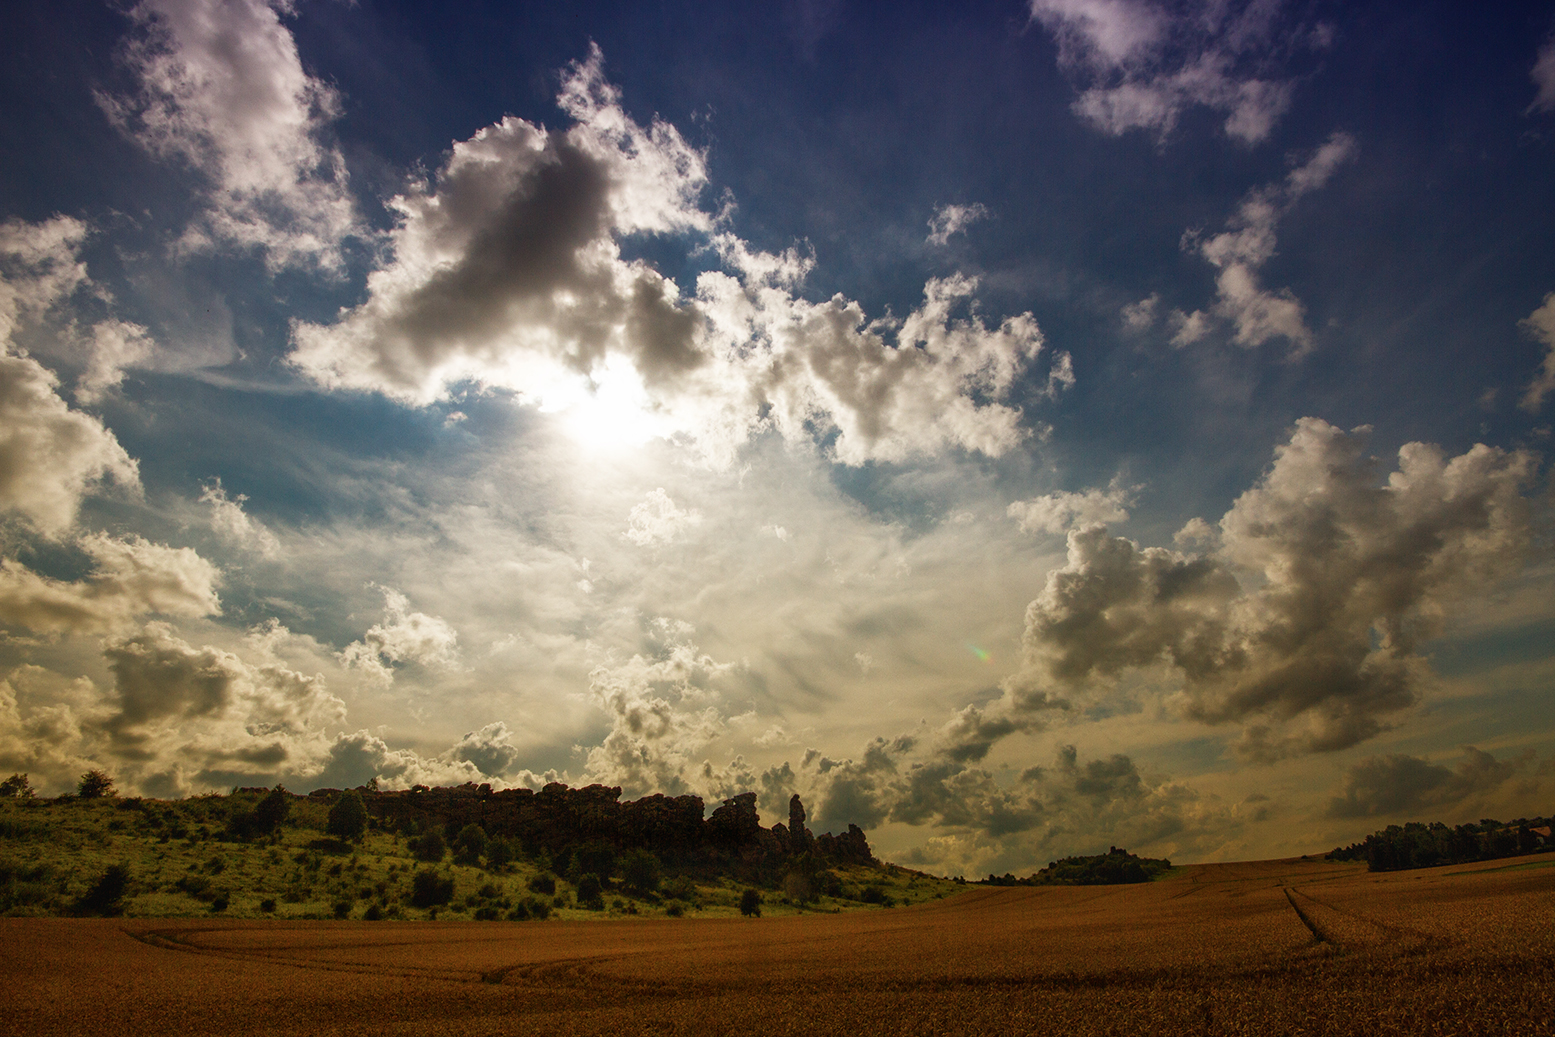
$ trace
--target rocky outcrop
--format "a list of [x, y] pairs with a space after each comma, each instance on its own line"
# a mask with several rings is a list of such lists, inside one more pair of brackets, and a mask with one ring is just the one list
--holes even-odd
[[865, 864], [874, 860], [862, 830], [851, 824], [845, 834], [813, 836], [804, 826], [806, 812], [797, 794], [790, 801], [789, 826], [761, 827], [754, 793], [744, 793], [723, 801], [708, 817], [701, 797], [654, 795], [622, 804], [620, 787], [593, 785], [577, 789], [553, 782], [537, 792], [527, 789], [493, 791], [489, 785], [468, 784], [450, 788], [415, 787], [404, 791], [361, 790], [369, 812], [381, 824], [398, 827], [414, 822], [418, 827], [440, 826], [455, 829], [477, 823], [490, 835], [517, 838], [530, 850], [557, 853], [567, 847], [598, 843], [621, 849], [640, 847], [650, 850], [667, 863], [738, 861], [748, 864], [779, 863], [787, 856], [808, 852], [817, 858]]

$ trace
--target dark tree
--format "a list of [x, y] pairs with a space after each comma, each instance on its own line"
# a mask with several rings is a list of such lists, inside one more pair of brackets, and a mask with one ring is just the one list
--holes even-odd
[[761, 917], [761, 896], [758, 890], [751, 888], [747, 888], [742, 893], [739, 906], [742, 915], [748, 917]]
[[441, 834], [435, 830], [430, 830], [412, 840], [410, 846], [413, 856], [419, 861], [430, 863], [440, 863], [446, 853], [446, 844]]
[[579, 878], [577, 885], [577, 898], [580, 905], [591, 910], [599, 910], [603, 909], [602, 888], [598, 875], [586, 874]]
[[488, 866], [493, 870], [500, 871], [512, 864], [519, 856], [520, 848], [516, 841], [502, 836], [498, 836], [490, 840], [486, 848], [486, 857]]
[[77, 794], [81, 799], [110, 798], [117, 795], [113, 780], [103, 771], [95, 769], [82, 774], [78, 781]]
[[455, 859], [460, 863], [473, 866], [478, 865], [488, 846], [487, 834], [479, 825], [471, 823], [464, 826], [453, 839], [453, 848]]
[[0, 783], [0, 798], [32, 799], [35, 793], [29, 781], [27, 773], [15, 773]]
[[104, 873], [87, 893], [77, 902], [77, 910], [84, 914], [115, 916], [123, 912], [122, 901], [127, 888], [129, 876], [127, 868], [121, 864], [115, 864], [108, 867]]
[[548, 896], [554, 896], [556, 889], [556, 884], [554, 876], [543, 872], [530, 878], [528, 882], [528, 887], [531, 891]]
[[255, 806], [253, 824], [257, 832], [268, 835], [273, 833], [284, 824], [289, 815], [291, 807], [290, 796], [282, 785], [277, 785]]
[[627, 888], [636, 894], [645, 895], [656, 892], [660, 884], [662, 873], [660, 862], [656, 856], [647, 850], [638, 848], [627, 851], [618, 861], [623, 881]]
[[359, 792], [354, 789], [347, 789], [342, 793], [328, 813], [327, 833], [348, 841], [359, 841], [365, 834], [367, 826], [367, 813], [365, 804]]
[[412, 880], [412, 905], [421, 908], [450, 904], [454, 894], [454, 881], [451, 876], [445, 877], [430, 868], [422, 868], [415, 873]]

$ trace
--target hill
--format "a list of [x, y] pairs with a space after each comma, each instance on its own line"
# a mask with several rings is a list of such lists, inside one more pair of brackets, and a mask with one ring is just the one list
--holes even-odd
[[804, 807], [794, 798], [789, 825], [760, 826], [752, 794], [727, 800], [704, 819], [699, 798], [655, 796], [623, 804], [617, 788], [550, 785], [539, 792], [469, 787], [382, 792], [373, 789], [323, 790], [302, 797], [279, 789], [247, 789], [180, 800], [121, 798], [108, 794], [43, 799], [21, 795], [0, 797], [0, 915], [120, 914], [141, 917], [418, 918], [516, 919], [740, 914], [744, 910], [772, 914], [876, 908], [937, 898], [964, 887], [875, 860], [860, 829], [816, 836], [804, 827]]

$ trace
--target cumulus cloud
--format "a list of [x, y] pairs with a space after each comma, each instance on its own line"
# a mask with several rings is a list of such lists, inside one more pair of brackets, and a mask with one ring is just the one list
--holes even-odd
[[[815, 304], [793, 293], [814, 262], [794, 249], [775, 255], [751, 249], [698, 205], [707, 177], [703, 157], [667, 122], [640, 126], [624, 114], [597, 49], [570, 67], [558, 101], [573, 125], [553, 132], [512, 116], [457, 144], [435, 179], [418, 184], [391, 202], [400, 219], [390, 236], [391, 260], [368, 278], [368, 298], [329, 325], [297, 324], [291, 360], [302, 372], [328, 388], [377, 392], [414, 404], [432, 403], [462, 381], [508, 389], [549, 411], [579, 410], [620, 429], [630, 409], [651, 435], [689, 437], [708, 461], [725, 464], [751, 435], [772, 427], [793, 441], [829, 440], [832, 454], [845, 464], [902, 458], [951, 446], [997, 455], [1026, 436], [1019, 411], [1000, 402], [1042, 348], [1042, 336], [1028, 313], [989, 327], [966, 306], [977, 282], [959, 276], [928, 282], [924, 304], [902, 321], [871, 321], [857, 304], [840, 296]], [[623, 259], [620, 241], [637, 234], [698, 236], [725, 267], [703, 273], [690, 293], [643, 261]], [[1072, 372], [1055, 358], [1054, 392], [1072, 382]]]
[[1062, 534], [1074, 526], [1098, 523], [1119, 523], [1127, 521], [1130, 515], [1127, 509], [1133, 502], [1133, 495], [1140, 487], [1123, 487], [1115, 478], [1107, 489], [1092, 488], [1081, 492], [1056, 492], [1025, 501], [1014, 501], [1007, 507], [1007, 514], [1018, 521], [1022, 531], [1034, 533]]
[[38, 321], [57, 302], [90, 283], [86, 266], [78, 257], [78, 251], [87, 234], [87, 226], [82, 221], [66, 216], [57, 216], [37, 224], [14, 219], [0, 222], [0, 342], [8, 342], [23, 323]]
[[1551, 34], [1539, 48], [1535, 62], [1530, 71], [1530, 76], [1536, 87], [1536, 95], [1526, 113], [1555, 111], [1555, 34]]
[[930, 232], [926, 239], [928, 243], [942, 247], [947, 245], [951, 236], [962, 232], [973, 223], [988, 217], [989, 213], [986, 207], [978, 202], [967, 205], [949, 204], [937, 209], [934, 216], [928, 221]]
[[[588, 750], [583, 774], [586, 780], [621, 786], [625, 795], [638, 796], [658, 791], [674, 795], [691, 793], [697, 777], [691, 761], [727, 724], [715, 705], [717, 683], [734, 669], [733, 664], [719, 663], [685, 639], [685, 631], [669, 632], [659, 651], [651, 655], [635, 655], [625, 663], [597, 667], [589, 676], [590, 695], [610, 720], [611, 730], [599, 745]], [[697, 792], [717, 792], [730, 782], [718, 782], [709, 766]]]
[[393, 588], [381, 588], [385, 598], [384, 621], [369, 628], [362, 639], [347, 646], [339, 655], [346, 666], [359, 668], [385, 682], [393, 680], [394, 664], [412, 663], [427, 666], [451, 667], [457, 663], [457, 632], [441, 618], [418, 611], [412, 611], [407, 597]]
[[627, 540], [639, 546], [649, 547], [660, 546], [673, 542], [684, 531], [703, 522], [701, 512], [694, 508], [683, 510], [677, 507], [662, 488], [657, 488], [648, 494], [645, 500], [633, 506], [629, 514], [629, 526], [623, 535]]
[[1555, 390], [1555, 291], [1546, 295], [1542, 305], [1520, 323], [1524, 331], [1545, 346], [1546, 353], [1539, 373], [1529, 385], [1520, 401], [1520, 406], [1531, 413], [1536, 413], [1542, 406], [1545, 397]]
[[1462, 746], [1463, 757], [1456, 767], [1450, 769], [1415, 756], [1390, 754], [1360, 761], [1348, 769], [1343, 786], [1328, 802], [1325, 816], [1338, 819], [1409, 816], [1414, 820], [1428, 820], [1423, 813], [1450, 810], [1473, 798], [1493, 792], [1518, 771], [1518, 764], [1513, 761], [1498, 761], [1495, 757], [1472, 746]]
[[1185, 111], [1198, 105], [1225, 113], [1224, 131], [1230, 136], [1250, 145], [1266, 139], [1289, 106], [1296, 81], [1279, 73], [1281, 62], [1300, 50], [1326, 47], [1329, 31], [1321, 25], [1308, 26], [1286, 13], [1282, 0], [1250, 0], [1182, 5], [1157, 4], [1148, 0], [1030, 0], [1031, 17], [1046, 28], [1058, 43], [1060, 64], [1083, 90], [1074, 107], [1076, 113], [1102, 131], [1118, 136], [1132, 129], [1152, 130], [1164, 141]]
[[99, 104], [127, 136], [158, 157], [186, 162], [204, 181], [206, 209], [184, 236], [183, 246], [197, 250], [227, 244], [260, 249], [271, 269], [300, 265], [338, 268], [342, 240], [359, 230], [340, 150], [324, 142], [326, 126], [338, 115], [339, 100], [332, 88], [303, 69], [294, 39], [280, 18], [293, 10], [290, 0], [142, 0], [127, 11], [139, 31], [123, 48], [123, 61], [137, 79], [138, 92], [128, 97], [98, 94]]
[[115, 629], [147, 613], [190, 616], [212, 615], [221, 611], [215, 588], [219, 581], [219, 570], [192, 550], [155, 544], [138, 537], [114, 538], [101, 533], [81, 537], [75, 545], [95, 563], [86, 579], [70, 582], [43, 577], [15, 560], [0, 558], [0, 621], [34, 630], [80, 633]]
[[1418, 647], [1441, 629], [1447, 610], [1519, 571], [1529, 540], [1529, 512], [1520, 490], [1534, 473], [1534, 458], [1479, 445], [1452, 459], [1430, 444], [1409, 443], [1399, 451], [1399, 467], [1380, 484], [1365, 451], [1364, 429], [1349, 435], [1317, 419], [1305, 418], [1276, 452], [1273, 467], [1221, 518], [1219, 547], [1205, 557], [1139, 546], [1094, 525], [1069, 533], [1067, 564], [1055, 571], [1027, 610], [1023, 669], [1005, 685], [1015, 708], [1046, 707], [1053, 692], [1071, 693], [1130, 668], [1167, 663], [1182, 674], [1185, 715], [1207, 723], [1243, 722], [1242, 752], [1255, 758], [1344, 748], [1379, 733], [1387, 717], [1415, 703], [1428, 666]]
[[76, 396], [79, 401], [86, 404], [96, 403], [108, 392], [121, 384], [129, 367], [152, 358], [154, 346], [146, 327], [115, 319], [95, 323], [92, 329], [92, 338], [88, 363], [76, 383]]
[[[1304, 304], [1288, 289], [1273, 291], [1262, 286], [1257, 271], [1276, 254], [1275, 229], [1280, 218], [1304, 195], [1325, 185], [1339, 166], [1352, 159], [1358, 147], [1350, 135], [1337, 132], [1304, 163], [1291, 171], [1284, 180], [1252, 191], [1243, 201], [1224, 232], [1205, 238], [1193, 231], [1184, 236], [1183, 248], [1200, 255], [1217, 269], [1217, 301], [1212, 314], [1234, 327], [1233, 341], [1246, 348], [1254, 348], [1278, 337], [1288, 341], [1293, 359], [1312, 349], [1312, 335], [1306, 324]], [[1211, 328], [1211, 315], [1198, 311], [1188, 314], [1178, 310], [1170, 314], [1174, 345], [1183, 346], [1203, 338]]]
[[219, 478], [203, 486], [199, 500], [211, 506], [210, 524], [212, 529], [229, 542], [267, 557], [275, 557], [279, 552], [279, 543], [273, 533], [246, 513], [242, 506], [247, 497], [241, 494], [229, 498]]

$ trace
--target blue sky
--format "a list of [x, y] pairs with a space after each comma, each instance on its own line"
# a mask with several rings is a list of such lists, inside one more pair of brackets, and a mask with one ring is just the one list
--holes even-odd
[[1321, 851], [1395, 820], [1544, 814], [1554, 778], [1549, 450], [1555, 393], [1555, 10], [1542, 4], [1496, 6], [1053, 0], [965, 5], [541, 5], [143, 0], [12, 5], [5, 15], [0, 176], [0, 409], [0, 765], [55, 793], [98, 765], [131, 791], [170, 796], [241, 784], [590, 783], [718, 798], [754, 790], [769, 817], [797, 790], [823, 828], [859, 823], [887, 857], [945, 873], [1018, 870], [1113, 844], [1188, 861]]

